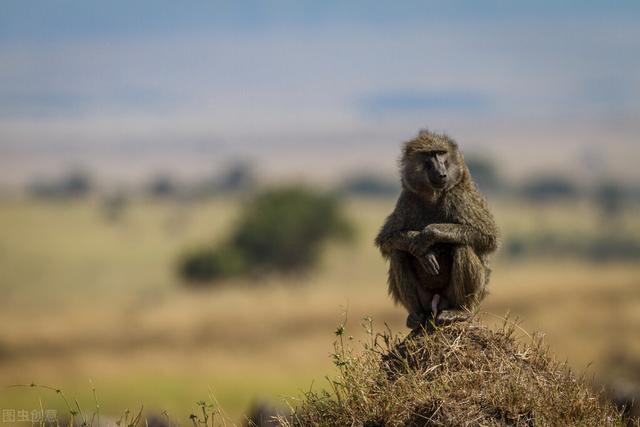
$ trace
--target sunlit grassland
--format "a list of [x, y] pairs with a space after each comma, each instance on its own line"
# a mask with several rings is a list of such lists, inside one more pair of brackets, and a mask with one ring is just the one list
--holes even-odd
[[[105, 414], [143, 403], [150, 410], [164, 409], [186, 418], [194, 402], [206, 397], [210, 387], [230, 416], [237, 418], [253, 398], [295, 395], [301, 389], [325, 386], [324, 375], [331, 371], [330, 354], [335, 326], [347, 315], [348, 333], [360, 336], [359, 319], [370, 315], [379, 329], [386, 323], [394, 330], [403, 330], [404, 310], [392, 305], [386, 294], [386, 265], [371, 243], [379, 226], [392, 207], [393, 201], [352, 200], [345, 205], [357, 228], [357, 238], [350, 244], [330, 243], [318, 268], [305, 276], [275, 277], [230, 281], [210, 291], [184, 289], [174, 273], [176, 259], [188, 247], [222, 239], [230, 229], [240, 205], [235, 199], [193, 203], [134, 199], [116, 222], [106, 220], [99, 200], [68, 202], [44, 202], [16, 199], [0, 201], [0, 377], [5, 384], [38, 382], [59, 386], [89, 406], [91, 401], [89, 379], [95, 383]], [[570, 258], [511, 261], [500, 255], [494, 264], [490, 295], [481, 308], [489, 322], [508, 312], [521, 317], [525, 330], [543, 330], [553, 351], [579, 370], [594, 362], [590, 372], [606, 376], [607, 358], [619, 351], [640, 355], [637, 333], [640, 328], [640, 266], [633, 263], [593, 263]], [[587, 202], [534, 206], [496, 200], [493, 204], [503, 235], [555, 230], [587, 237], [603, 224], [602, 218]], [[37, 407], [35, 390], [10, 389], [0, 393], [0, 407]], [[640, 233], [640, 221], [630, 211], [615, 223], [627, 233]]]

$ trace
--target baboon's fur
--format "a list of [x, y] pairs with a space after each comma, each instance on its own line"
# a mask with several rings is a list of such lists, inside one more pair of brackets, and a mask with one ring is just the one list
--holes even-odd
[[[376, 244], [390, 263], [388, 282], [390, 295], [408, 310], [410, 317], [418, 315], [423, 319], [430, 314], [434, 294], [444, 297], [436, 309], [452, 312], [473, 308], [483, 299], [490, 274], [488, 255], [498, 248], [498, 231], [485, 200], [476, 187], [456, 143], [448, 136], [427, 131], [421, 131], [418, 137], [405, 143], [401, 160], [402, 190], [394, 210], [387, 219], [376, 239]], [[446, 153], [448, 157], [446, 185], [441, 189], [434, 188], [428, 176], [425, 158], [435, 152]], [[440, 265], [439, 274], [430, 274], [419, 261], [430, 254], [435, 257]]]

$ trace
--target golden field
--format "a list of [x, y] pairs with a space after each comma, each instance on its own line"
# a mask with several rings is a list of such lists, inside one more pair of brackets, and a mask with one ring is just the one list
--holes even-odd
[[[319, 268], [307, 275], [230, 281], [204, 291], [184, 288], [175, 274], [176, 259], [189, 247], [223, 238], [232, 225], [240, 204], [237, 200], [221, 199], [205, 202], [153, 201], [133, 198], [117, 222], [106, 219], [101, 200], [45, 202], [16, 198], [0, 201], [0, 377], [4, 385], [36, 383], [58, 386], [88, 409], [92, 404], [90, 379], [95, 385], [103, 413], [116, 415], [126, 408], [134, 409], [144, 403], [146, 412], [165, 411], [185, 423], [197, 400], [206, 399], [211, 391], [231, 419], [238, 420], [252, 401], [264, 398], [274, 400], [299, 394], [300, 390], [324, 387], [332, 366], [330, 358], [335, 328], [346, 317], [348, 334], [361, 335], [360, 319], [369, 315], [380, 330], [386, 322], [394, 331], [403, 331], [405, 313], [386, 296], [386, 265], [371, 243], [379, 226], [394, 204], [392, 200], [349, 200], [345, 206], [358, 231], [353, 243], [328, 245]], [[507, 312], [520, 318], [525, 331], [543, 331], [553, 352], [579, 371], [585, 371], [607, 381], [615, 374], [616, 359], [640, 357], [640, 264], [631, 262], [592, 263], [569, 256], [511, 260], [499, 253], [494, 264], [490, 294], [480, 309], [488, 322], [500, 322]], [[535, 206], [497, 199], [492, 205], [505, 240], [512, 234], [555, 230], [587, 236], [603, 222], [588, 202], [574, 202]], [[0, 408], [37, 408], [40, 394], [45, 407], [62, 407], [56, 395], [42, 390], [7, 388], [0, 392]], [[630, 210], [615, 224], [634, 236], [640, 235], [640, 221]]]

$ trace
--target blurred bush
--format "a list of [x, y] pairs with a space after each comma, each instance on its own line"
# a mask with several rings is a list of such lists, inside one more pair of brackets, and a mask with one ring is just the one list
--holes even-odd
[[340, 192], [347, 195], [351, 195], [373, 197], [394, 197], [398, 195], [400, 191], [400, 186], [397, 181], [373, 174], [366, 174], [355, 175], [346, 179], [339, 187]]
[[481, 191], [485, 192], [494, 193], [503, 189], [500, 183], [501, 182], [496, 164], [491, 160], [483, 157], [471, 156], [467, 156], [465, 161], [473, 179]]
[[180, 187], [176, 181], [172, 177], [167, 174], [162, 173], [157, 175], [150, 180], [145, 189], [145, 193], [152, 197], [157, 198], [165, 198], [175, 196], [179, 191]]
[[191, 282], [204, 282], [216, 278], [226, 278], [245, 273], [248, 269], [244, 254], [237, 248], [231, 245], [226, 245], [219, 247], [207, 247], [196, 249], [185, 255], [180, 265], [180, 275], [184, 278]]
[[253, 167], [249, 163], [243, 162], [237, 162], [232, 164], [221, 176], [218, 180], [217, 191], [224, 193], [236, 193], [249, 191], [254, 188], [256, 179]]
[[533, 178], [524, 184], [520, 191], [523, 196], [534, 201], [547, 201], [560, 199], [575, 198], [580, 195], [579, 190], [572, 181], [565, 177], [552, 175], [545, 175]]
[[217, 173], [203, 179], [195, 184], [191, 192], [191, 196], [196, 199], [203, 199], [221, 195], [231, 195], [247, 193], [254, 190], [257, 181], [255, 172], [253, 167], [250, 163], [244, 162], [235, 162], [219, 174]]
[[246, 205], [230, 237], [219, 247], [206, 247], [189, 252], [179, 262], [179, 274], [190, 283], [200, 283], [232, 276], [274, 272], [299, 272], [309, 269], [317, 262], [322, 245], [328, 238], [350, 238], [353, 233], [352, 226], [342, 213], [339, 200], [334, 194], [319, 192], [304, 187], [290, 186], [263, 191], [254, 196]]
[[93, 183], [88, 173], [82, 169], [72, 169], [59, 179], [50, 179], [38, 178], [28, 184], [27, 189], [28, 194], [35, 197], [42, 198], [60, 199], [79, 198], [88, 195], [93, 189]]
[[630, 192], [621, 184], [613, 181], [606, 180], [601, 182], [595, 190], [595, 201], [604, 217], [607, 218], [615, 217], [619, 215], [623, 209], [624, 204], [626, 200], [631, 198]]
[[504, 252], [507, 257], [514, 259], [529, 257], [574, 257], [586, 259], [595, 262], [619, 260], [633, 261], [640, 259], [640, 240], [631, 235], [616, 234], [605, 231], [597, 235], [589, 236], [571, 235], [548, 231], [539, 231], [530, 235], [511, 235], [504, 244]]

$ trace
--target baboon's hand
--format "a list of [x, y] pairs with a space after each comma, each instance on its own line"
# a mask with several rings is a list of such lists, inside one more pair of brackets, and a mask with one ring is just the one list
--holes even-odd
[[433, 252], [429, 252], [424, 258], [419, 258], [420, 263], [427, 272], [433, 275], [438, 275], [439, 273], [440, 267], [435, 254]]
[[425, 231], [415, 233], [411, 237], [408, 247], [410, 253], [418, 259], [422, 259], [426, 258], [429, 252], [431, 247], [434, 243], [434, 239], [432, 238], [431, 233], [425, 230]]

